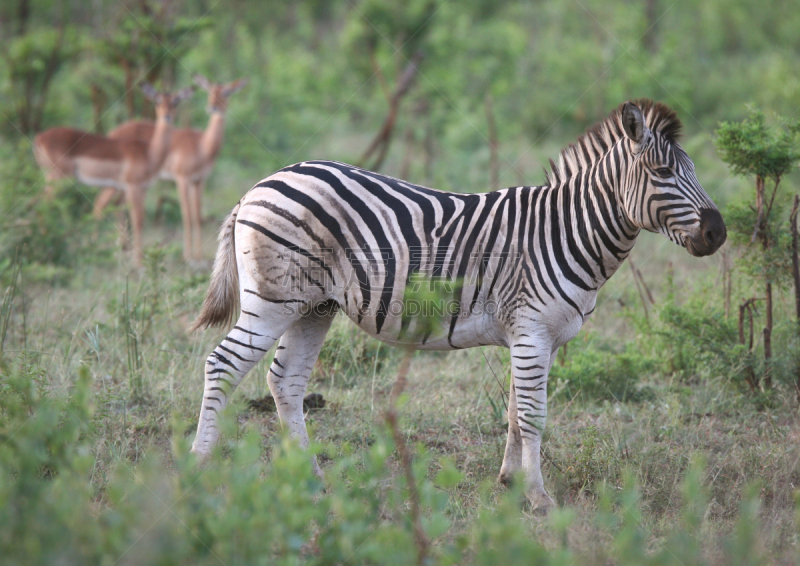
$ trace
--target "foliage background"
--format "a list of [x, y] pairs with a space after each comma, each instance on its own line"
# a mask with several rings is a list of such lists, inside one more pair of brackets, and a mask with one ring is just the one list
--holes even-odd
[[[134, 115], [149, 115], [134, 85], [145, 78], [181, 88], [198, 72], [220, 82], [248, 76], [250, 84], [230, 100], [224, 147], [205, 195], [204, 257], [213, 258], [216, 226], [252, 184], [283, 166], [305, 159], [325, 158], [357, 163], [388, 114], [387, 94], [416, 52], [424, 55], [415, 81], [403, 101], [383, 172], [446, 190], [474, 193], [491, 186], [492, 156], [487, 97], [496, 129], [499, 185], [538, 184], [558, 150], [624, 100], [649, 96], [674, 107], [686, 126], [682, 144], [696, 163], [699, 179], [726, 216], [746, 223], [752, 179], [732, 176], [713, 148], [718, 123], [740, 121], [755, 104], [770, 125], [800, 119], [800, 11], [798, 2], [623, 0], [466, 1], [414, 0], [400, 4], [376, 0], [220, 1], [17, 0], [0, 5], [0, 506], [0, 548], [11, 563], [301, 563], [408, 563], [413, 539], [407, 516], [409, 491], [381, 418], [401, 355], [336, 320], [309, 388], [325, 394], [327, 409], [308, 415], [329, 482], [326, 495], [309, 475], [304, 459], [283, 444], [276, 416], [249, 410], [245, 400], [266, 395], [267, 356], [240, 388], [230, 409], [225, 440], [209, 468], [197, 470], [186, 453], [201, 393], [203, 361], [219, 336], [185, 333], [205, 293], [208, 266], [187, 266], [180, 258], [180, 220], [174, 186], [159, 181], [148, 193], [146, 268], [137, 272], [119, 249], [113, 211], [100, 223], [89, 218], [96, 190], [67, 182], [53, 202], [40, 199], [43, 180], [33, 161], [29, 142], [37, 130], [60, 125], [105, 131]], [[790, 276], [777, 277], [773, 391], [748, 393], [743, 372], [753, 358], [738, 344], [736, 307], [759, 293], [757, 272], [739, 260], [747, 246], [730, 243], [715, 257], [696, 259], [656, 235], [643, 234], [630, 260], [600, 293], [596, 313], [554, 366], [544, 468], [548, 488], [563, 508], [546, 521], [518, 509], [517, 492], [504, 493], [495, 484], [504, 446], [504, 392], [511, 371], [507, 351], [492, 349], [415, 355], [400, 424], [412, 448], [434, 563], [622, 563], [797, 564], [798, 417], [794, 387], [798, 345]], [[203, 127], [207, 118], [202, 93], [181, 109], [177, 124]], [[778, 204], [782, 227], [800, 180], [796, 170], [783, 178]], [[730, 281], [733, 307], [725, 309], [725, 281]], [[756, 349], [762, 316], [756, 312]]]

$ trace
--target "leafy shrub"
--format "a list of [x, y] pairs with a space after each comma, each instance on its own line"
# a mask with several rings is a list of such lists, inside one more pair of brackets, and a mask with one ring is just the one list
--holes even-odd
[[43, 196], [43, 175], [34, 162], [30, 145], [26, 142], [10, 148], [0, 145], [5, 149], [0, 150], [0, 209], [3, 213], [0, 217], [0, 260], [19, 256], [28, 273], [44, 279], [64, 279], [82, 257], [77, 253], [86, 242], [92, 223], [85, 222], [85, 216], [91, 211], [92, 199], [84, 192], [85, 188], [73, 183], [64, 183], [60, 186], [57, 198], [47, 199]]
[[86, 435], [92, 426], [88, 371], [81, 372], [70, 395], [62, 396], [46, 395], [41, 385], [43, 376], [40, 369], [24, 356], [15, 362], [7, 373], [0, 373], [0, 548], [6, 564], [80, 563], [85, 559], [92, 561], [101, 554], [104, 543], [102, 530], [96, 526], [91, 509], [91, 502], [94, 495], [91, 483], [87, 482], [94, 460]]
[[742, 375], [742, 369], [748, 361], [748, 354], [745, 347], [738, 343], [738, 331], [736, 322], [732, 317], [728, 319], [721, 310], [709, 305], [703, 296], [693, 296], [685, 305], [678, 305], [672, 299], [659, 309], [659, 320], [661, 324], [654, 331], [662, 351], [666, 353], [665, 370], [671, 373], [676, 373], [685, 378], [696, 375], [727, 376], [734, 378]]
[[750, 203], [746, 201], [734, 202], [726, 207], [724, 219], [732, 242], [740, 249], [740, 256], [735, 263], [743, 273], [755, 281], [763, 280], [766, 276], [771, 281], [782, 286], [791, 284], [791, 237], [788, 222], [780, 221], [788, 215], [791, 194], [778, 194], [773, 204], [772, 215], [778, 219], [765, 228], [767, 238], [770, 244], [767, 249], [750, 243], [756, 221], [756, 215]]
[[[205, 466], [199, 466], [189, 451], [189, 439], [173, 438], [174, 466], [151, 454], [135, 466], [122, 461], [104, 490], [95, 492], [93, 443], [94, 413], [89, 372], [83, 367], [67, 392], [46, 392], [43, 370], [24, 355], [0, 372], [0, 548], [5, 564], [235, 564], [412, 564], [419, 558], [408, 510], [409, 488], [402, 475], [393, 477], [393, 446], [389, 436], [379, 432], [377, 440], [366, 452], [354, 453], [346, 444], [338, 461], [326, 470], [326, 489], [313, 473], [308, 455], [286, 440], [273, 448], [269, 465], [263, 461], [261, 436], [252, 429], [236, 438], [233, 419], [223, 421], [228, 445], [221, 445]], [[684, 503], [679, 512], [681, 518], [653, 548], [648, 543], [653, 537], [644, 521], [638, 489], [629, 473], [622, 491], [600, 486], [597, 513], [584, 519], [602, 530], [588, 557], [577, 553], [569, 539], [578, 516], [569, 508], [557, 509], [538, 529], [552, 533], [552, 542], [534, 534], [518, 508], [524, 482], [495, 499], [490, 484], [483, 485], [478, 513], [457, 531], [450, 516], [450, 491], [465, 478], [448, 460], [435, 465], [424, 449], [413, 450], [413, 473], [422, 513], [422, 529], [428, 542], [425, 564], [598, 564], [645, 565], [704, 564], [707, 551], [722, 547], [722, 563], [760, 564], [757, 487], [747, 491], [733, 533], [723, 541], [708, 540], [704, 533], [708, 502], [703, 463], [694, 459], [683, 482]], [[594, 450], [588, 448], [580, 460], [591, 469]], [[588, 428], [584, 435], [587, 446], [597, 434]], [[172, 430], [185, 430], [185, 423], [173, 422]], [[431, 468], [439, 470], [431, 480]]]
[[3, 120], [2, 129], [13, 135], [19, 132], [30, 135], [41, 130], [50, 86], [60, 69], [76, 58], [81, 46], [81, 36], [75, 28], [62, 26], [58, 28], [46, 26], [10, 40], [5, 46], [3, 75], [7, 74], [10, 86], [10, 101], [3, 100], [2, 108], [4, 117], [11, 115], [15, 120]]
[[630, 343], [626, 352], [618, 353], [590, 339], [592, 347], [581, 348], [576, 352], [570, 352], [564, 364], [553, 364], [550, 381], [554, 396], [570, 399], [578, 395], [585, 399], [628, 401], [639, 402], [649, 400], [655, 396], [651, 387], [640, 385], [641, 378], [651, 374], [657, 367], [655, 361], [642, 355]]
[[[667, 301], [659, 310], [659, 322], [650, 331], [653, 347], [664, 355], [662, 370], [686, 380], [693, 380], [704, 377], [722, 377], [744, 390], [750, 390], [745, 377], [750, 370], [757, 376], [763, 375], [765, 367], [764, 361], [748, 350], [748, 346], [739, 343], [738, 317], [732, 316], [726, 318], [722, 309], [714, 306], [703, 293], [692, 295], [684, 305], [678, 305], [672, 300]], [[778, 345], [769, 366], [774, 381], [792, 384], [795, 378], [796, 362], [793, 355], [796, 342], [794, 326], [790, 323], [776, 324], [773, 342]], [[747, 340], [749, 329], [745, 320], [745, 335]], [[756, 340], [760, 329], [755, 326]], [[759, 397], [762, 402], [768, 399]]]
[[[328, 471], [327, 494], [322, 493], [323, 484], [313, 473], [308, 455], [287, 441], [274, 448], [269, 466], [261, 459], [262, 439], [252, 430], [228, 446], [222, 446], [207, 467], [198, 467], [185, 438], [174, 439], [176, 473], [170, 473], [158, 457], [151, 455], [134, 468], [123, 461], [103, 493], [95, 494], [89, 481], [94, 461], [90, 436], [93, 413], [89, 372], [82, 369], [71, 392], [63, 398], [48, 394], [38, 384], [43, 381], [39, 368], [22, 360], [14, 365], [14, 370], [0, 375], [0, 551], [8, 564], [97, 563], [133, 563], [218, 564], [222, 556], [246, 564], [349, 563], [411, 564], [416, 554], [410, 523], [405, 519], [408, 488], [402, 480], [388, 481], [393, 448], [390, 439], [382, 437], [364, 454], [346, 454]], [[431, 462], [425, 452], [418, 452], [414, 467], [427, 537], [438, 538], [450, 528], [450, 521], [443, 513], [448, 496], [425, 476]], [[443, 487], [452, 487], [462, 477], [446, 462], [436, 481]], [[230, 461], [221, 459], [222, 451], [230, 453]], [[99, 509], [95, 511], [96, 496], [101, 495]], [[237, 426], [228, 420], [227, 429]], [[186, 428], [176, 424], [174, 430]]]

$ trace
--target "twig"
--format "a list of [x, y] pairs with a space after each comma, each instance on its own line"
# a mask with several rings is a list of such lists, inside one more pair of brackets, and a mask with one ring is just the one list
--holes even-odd
[[493, 375], [495, 381], [501, 394], [501, 398], [503, 402], [506, 412], [508, 408], [508, 392], [506, 392], [504, 384], [499, 378], [494, 370], [491, 365], [482, 348], [481, 352], [486, 362], [488, 367]]
[[760, 175], [756, 177], [756, 202], [757, 216], [753, 234], [750, 241], [750, 244], [754, 243], [756, 240], [760, 230], [763, 216], [764, 184], [764, 179]]
[[543, 445], [541, 448], [541, 453], [543, 457], [563, 475], [564, 475], [564, 471], [563, 470], [550, 456], [545, 449]]
[[645, 321], [649, 327], [649, 314], [646, 300], [644, 292], [640, 286], [639, 278], [637, 275], [637, 271], [633, 263], [629, 257], [628, 261], [632, 271], [634, 282], [640, 297], [642, 304], [644, 313]]
[[798, 226], [797, 221], [800, 208], [800, 195], [795, 195], [793, 206], [790, 215], [790, 229], [792, 237], [792, 261], [793, 265], [792, 270], [795, 287], [796, 311], [796, 317], [799, 325], [800, 323], [800, 257], [798, 239]]
[[[748, 353], [752, 355], [753, 349], [753, 311], [755, 303], [758, 299], [754, 297], [747, 300], [739, 306], [739, 319], [738, 323], [739, 337], [739, 341], [741, 345], [745, 345], [744, 324], [744, 319], [746, 314], [749, 319], [749, 334]], [[748, 364], [745, 373], [745, 380], [754, 392], [757, 390], [759, 385], [752, 365]]]
[[775, 178], [775, 183], [774, 188], [765, 216], [765, 222], [768, 222], [769, 216], [771, 212], [778, 189], [781, 178], [780, 176]]
[[391, 103], [391, 92], [389, 88], [384, 75], [382, 71], [382, 67], [378, 63], [375, 56], [375, 51], [376, 50], [372, 49], [370, 55], [370, 60], [375, 77], [376, 76], [384, 95], [389, 103]]
[[645, 292], [648, 299], [651, 304], [655, 305], [655, 300], [646, 283], [640, 270], [636, 268], [631, 257], [629, 257], [628, 260], [632, 268], [634, 275], [640, 282]]
[[[373, 169], [379, 169], [385, 158], [390, 145], [401, 102], [410, 89], [417, 74], [417, 68], [423, 57], [422, 51], [417, 51], [412, 57], [398, 80], [394, 91], [389, 99], [389, 113], [381, 128], [362, 156], [360, 165]], [[377, 150], [378, 153], [373, 163], [369, 166], [367, 162]]]
[[489, 147], [490, 153], [490, 190], [494, 191], [499, 188], [499, 168], [497, 131], [493, 111], [491, 95], [487, 94], [485, 98], [485, 110], [487, 122]]
[[732, 270], [730, 264], [730, 249], [726, 247], [726, 248], [722, 250], [723, 266], [723, 289], [724, 295], [725, 315], [726, 319], [730, 318], [732, 286]]
[[411, 519], [415, 544], [417, 548], [417, 564], [421, 566], [425, 563], [430, 543], [422, 527], [420, 510], [419, 495], [413, 473], [412, 460], [402, 435], [399, 429], [396, 408], [397, 401], [405, 388], [413, 354], [413, 350], [409, 348], [405, 353], [398, 370], [396, 379], [391, 392], [389, 408], [385, 411], [385, 420], [392, 433], [396, 448], [399, 455], [409, 492]]
[[[792, 272], [795, 290], [796, 312], [796, 332], [800, 338], [800, 255], [798, 247], [798, 227], [797, 220], [800, 209], [800, 195], [795, 195], [792, 209], [790, 215], [790, 228], [792, 239]], [[800, 401], [800, 355], [798, 355], [796, 361], [797, 366], [796, 369], [796, 392], [799, 403]]]

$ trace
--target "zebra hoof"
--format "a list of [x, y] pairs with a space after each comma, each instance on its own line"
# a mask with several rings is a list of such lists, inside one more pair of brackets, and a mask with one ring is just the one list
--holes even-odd
[[498, 482], [507, 488], [511, 488], [514, 482], [514, 478], [513, 474], [505, 472], [501, 472], [498, 478]]
[[533, 515], [541, 517], [546, 517], [551, 511], [557, 507], [556, 503], [553, 500], [548, 494], [544, 492], [538, 493], [531, 493], [526, 496], [530, 505], [530, 510]]
[[206, 463], [210, 460], [210, 452], [204, 452], [198, 449], [193, 446], [189, 453], [195, 455], [196, 459], [198, 465], [202, 465]]

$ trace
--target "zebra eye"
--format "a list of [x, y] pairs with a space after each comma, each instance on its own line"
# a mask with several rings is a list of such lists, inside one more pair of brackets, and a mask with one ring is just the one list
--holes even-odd
[[673, 172], [671, 168], [667, 167], [662, 167], [655, 169], [655, 173], [660, 177], [664, 178], [668, 178], [673, 176]]

